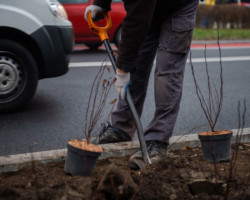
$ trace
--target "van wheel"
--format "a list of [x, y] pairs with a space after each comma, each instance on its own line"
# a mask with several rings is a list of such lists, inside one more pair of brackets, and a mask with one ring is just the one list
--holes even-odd
[[91, 49], [96, 49], [103, 44], [100, 42], [96, 42], [94, 43], [85, 43], [85, 45]]
[[0, 39], [0, 112], [11, 112], [15, 111], [26, 104], [33, 96], [37, 87], [38, 79], [38, 68], [36, 63], [33, 57], [29, 51], [25, 47], [18, 43], [14, 41], [4, 39]]

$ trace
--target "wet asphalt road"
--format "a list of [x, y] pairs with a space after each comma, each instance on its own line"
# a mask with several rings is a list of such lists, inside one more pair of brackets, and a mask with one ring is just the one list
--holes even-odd
[[[60, 77], [41, 80], [38, 86], [37, 91], [34, 97], [27, 107], [16, 113], [0, 115], [0, 156], [57, 149], [62, 149], [66, 147], [67, 140], [74, 138], [80, 139], [84, 137], [84, 122], [86, 106], [93, 79], [97, 72], [98, 67], [90, 67], [83, 65], [86, 67], [71, 67], [69, 71], [66, 75]], [[238, 61], [229, 61], [223, 62], [224, 90], [224, 99], [222, 111], [216, 127], [219, 129], [237, 129], [237, 104], [239, 100], [246, 99], [248, 109], [246, 117], [246, 127], [250, 127], [250, 121], [249, 117], [250, 109], [250, 78], [250, 60], [239, 59]], [[204, 114], [202, 113], [195, 91], [190, 65], [187, 63], [185, 73], [183, 97], [179, 114], [174, 132], [174, 135], [180, 135], [196, 127], [206, 123]], [[71, 61], [72, 63], [101, 62], [108, 59], [104, 50], [92, 51], [88, 50], [75, 51], [72, 56]], [[153, 72], [151, 76], [146, 100], [142, 117], [142, 123], [144, 127], [149, 123], [154, 112], [153, 77]], [[250, 48], [232, 48], [228, 49], [222, 49], [222, 57], [237, 58], [250, 56]], [[198, 61], [194, 64], [197, 78], [202, 88], [206, 87], [204, 63]], [[208, 62], [209, 70], [211, 78], [217, 83], [219, 70], [219, 62]], [[193, 49], [192, 54], [193, 60], [204, 57], [204, 51], [200, 49]], [[217, 49], [207, 49], [207, 57], [218, 57], [219, 53]], [[110, 100], [117, 97], [114, 87], [110, 93]], [[108, 117], [104, 114], [101, 119], [96, 132], [100, 127], [100, 123]], [[200, 128], [190, 133], [195, 133], [204, 129]], [[105, 113], [109, 112], [107, 108], [103, 112]]]

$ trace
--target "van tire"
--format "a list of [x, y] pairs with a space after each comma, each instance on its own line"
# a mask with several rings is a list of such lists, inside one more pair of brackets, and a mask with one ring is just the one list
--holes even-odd
[[16, 111], [22, 107], [30, 101], [33, 96], [35, 92], [37, 87], [39, 74], [37, 65], [35, 60], [31, 53], [24, 46], [17, 42], [10, 40], [4, 39], [0, 39], [0, 113], [7, 112], [12, 112]]
[[95, 42], [91, 43], [86, 43], [84, 44], [92, 50], [94, 50], [98, 49], [98, 46], [99, 48], [102, 44], [102, 42]]

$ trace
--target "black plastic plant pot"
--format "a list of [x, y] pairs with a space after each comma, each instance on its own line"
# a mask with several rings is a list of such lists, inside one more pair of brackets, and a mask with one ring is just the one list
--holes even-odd
[[202, 150], [205, 161], [206, 160], [210, 162], [217, 162], [215, 163], [221, 162], [225, 162], [230, 160], [231, 158], [231, 141], [232, 133], [231, 131], [227, 131], [227, 133], [210, 135], [200, 135], [199, 133], [199, 138], [201, 142]]
[[67, 155], [65, 163], [64, 168], [65, 173], [74, 176], [90, 176], [94, 169], [99, 156], [101, 155], [101, 153], [88, 151], [81, 149], [75, 147], [69, 144], [67, 144]]

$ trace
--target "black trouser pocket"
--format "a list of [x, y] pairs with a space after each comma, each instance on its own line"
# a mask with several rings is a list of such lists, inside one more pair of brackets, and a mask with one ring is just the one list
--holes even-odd
[[194, 25], [194, 21], [191, 21], [187, 19], [172, 19], [171, 22], [171, 30], [169, 34], [169, 40], [168, 44], [167, 49], [168, 52], [179, 53], [187, 53], [190, 47]]

